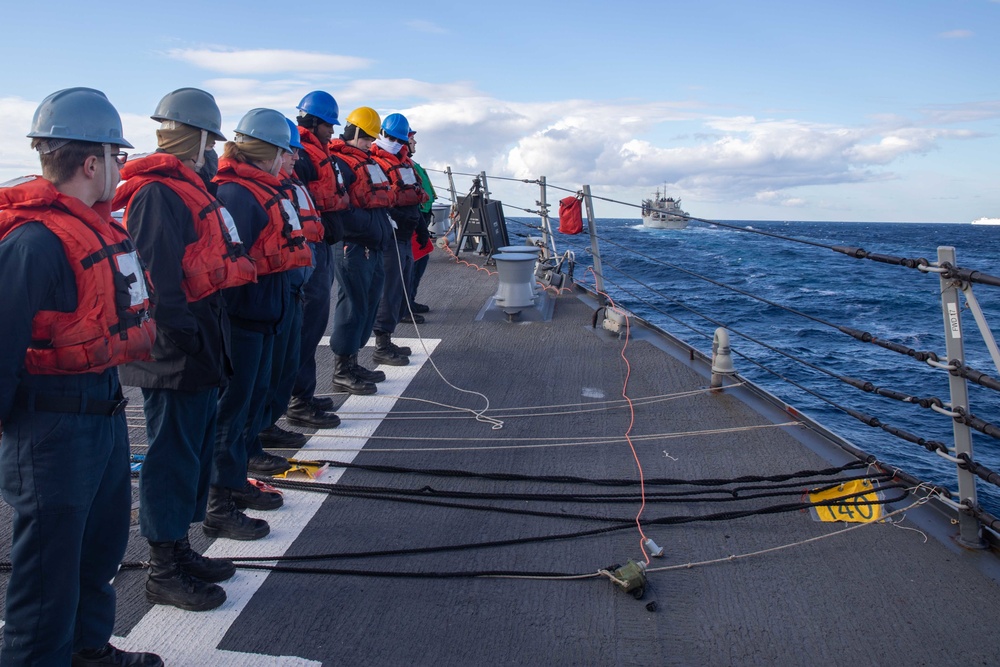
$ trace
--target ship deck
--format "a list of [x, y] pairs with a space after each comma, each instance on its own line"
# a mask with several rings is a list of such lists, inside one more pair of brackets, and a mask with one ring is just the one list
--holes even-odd
[[[735, 384], [717, 393], [708, 390], [708, 366], [696, 355], [637, 325], [626, 347], [614, 334], [591, 327], [596, 304], [586, 291], [566, 291], [553, 300], [551, 320], [510, 322], [484, 311], [498, 279], [470, 265], [483, 265], [483, 257], [463, 254], [463, 264], [435, 250], [418, 297], [433, 308], [417, 334], [412, 324], [397, 329], [396, 342], [415, 348], [409, 367], [383, 368], [389, 377], [374, 397], [337, 396], [342, 426], [314, 434], [296, 459], [337, 460], [309, 489], [285, 489], [285, 506], [274, 512], [251, 513], [271, 522], [272, 534], [257, 542], [209, 541], [192, 525], [192, 542], [212, 556], [277, 558], [329, 554], [331, 559], [280, 562], [303, 573], [241, 568], [224, 585], [229, 599], [219, 610], [198, 613], [147, 604], [142, 569], [124, 568], [114, 582], [120, 596], [114, 644], [161, 653], [168, 665], [993, 665], [1000, 654], [998, 556], [991, 550], [963, 550], [947, 517], [928, 504], [891, 517], [892, 523], [848, 524], [815, 522], [809, 512], [748, 513], [780, 504], [796, 504], [812, 478], [792, 483], [789, 495], [725, 502], [734, 495], [720, 480], [818, 470], [849, 462], [847, 453], [757, 392]], [[665, 552], [650, 561], [647, 589], [641, 601], [601, 575], [601, 569], [644, 560], [637, 517], [639, 463], [647, 500], [638, 523]], [[711, 496], [654, 497], [694, 488], [654, 484], [656, 480], [717, 479], [724, 490]], [[134, 449], [143, 451], [142, 411], [136, 392], [128, 412]], [[318, 353], [321, 389], [328, 389], [333, 357], [322, 345]], [[148, 552], [134, 525], [126, 561], [141, 561]], [[9, 555], [9, 509], [1, 509], [0, 561]], [[586, 480], [630, 480], [624, 485], [590, 484]], [[908, 507], [913, 496], [889, 506], [888, 512]], [[712, 521], [675, 519], [715, 515]], [[502, 428], [471, 411], [502, 421]]]

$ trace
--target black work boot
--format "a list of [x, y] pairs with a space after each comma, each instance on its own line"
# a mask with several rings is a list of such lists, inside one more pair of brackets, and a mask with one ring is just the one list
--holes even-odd
[[368, 395], [376, 393], [377, 389], [373, 382], [366, 381], [357, 376], [354, 370], [354, 366], [351, 360], [351, 356], [345, 355], [335, 355], [334, 368], [334, 372], [332, 380], [334, 390], [359, 395]]
[[291, 466], [286, 458], [265, 451], [260, 454], [248, 457], [248, 471], [257, 475], [272, 476], [280, 474], [290, 470]]
[[145, 588], [147, 600], [155, 604], [172, 605], [188, 611], [204, 611], [216, 608], [226, 601], [226, 592], [215, 583], [209, 583], [191, 576], [182, 571], [175, 557], [175, 542], [149, 542], [150, 554], [149, 569]]
[[209, 583], [216, 583], [230, 579], [237, 571], [232, 560], [220, 558], [208, 558], [192, 550], [187, 534], [181, 539], [174, 542], [174, 557], [181, 571], [188, 575]]
[[288, 422], [296, 426], [301, 426], [309, 428], [336, 428], [341, 422], [340, 418], [334, 412], [320, 408], [312, 401], [292, 398], [285, 412], [285, 417]]
[[279, 493], [263, 491], [249, 481], [247, 481], [243, 489], [230, 491], [233, 502], [237, 509], [272, 510], [280, 508], [283, 504], [283, 496]]
[[[307, 401], [314, 409], [330, 412], [334, 411], [334, 402], [332, 398], [328, 396], [314, 396]], [[294, 399], [298, 401], [302, 399]]]
[[310, 439], [307, 435], [300, 433], [283, 429], [276, 424], [272, 424], [261, 430], [258, 435], [263, 445], [275, 448], [298, 448], [305, 444]]
[[85, 649], [73, 654], [71, 660], [71, 667], [164, 667], [164, 661], [156, 654], [143, 652], [128, 652], [120, 650], [109, 643], [98, 649]]
[[378, 383], [384, 381], [386, 377], [384, 372], [377, 370], [370, 370], [360, 365], [357, 360], [357, 355], [351, 355], [351, 358], [355, 375], [364, 380], [369, 382]]
[[376, 333], [376, 348], [372, 358], [376, 363], [397, 366], [404, 366], [409, 364], [409, 357], [396, 353], [392, 346], [391, 339], [391, 335], [387, 333]]
[[248, 541], [263, 538], [269, 533], [269, 526], [266, 521], [248, 517], [242, 512], [237, 509], [232, 497], [232, 490], [224, 487], [210, 486], [206, 518], [203, 523], [203, 532], [210, 537], [223, 537], [231, 539]]
[[400, 346], [392, 342], [390, 333], [390, 339], [388, 345], [388, 347], [398, 355], [408, 357], [412, 355], [412, 351], [410, 347], [406, 346]]

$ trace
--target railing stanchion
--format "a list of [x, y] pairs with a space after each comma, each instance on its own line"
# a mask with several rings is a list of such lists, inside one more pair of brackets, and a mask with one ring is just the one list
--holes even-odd
[[541, 176], [539, 180], [540, 192], [540, 198], [538, 202], [542, 230], [543, 242], [546, 247], [551, 249], [551, 256], [554, 257], [558, 255], [554, 235], [552, 232], [551, 223], [548, 213], [547, 194], [547, 182], [545, 176]]
[[593, 266], [595, 274], [596, 288], [598, 292], [598, 299], [601, 304], [605, 304], [605, 291], [603, 279], [603, 274], [594, 214], [590, 189], [590, 185], [584, 185], [583, 190], [586, 207], [588, 222], [588, 230], [590, 237], [591, 247], [591, 251], [593, 258]]
[[[955, 279], [939, 274], [948, 364], [956, 360], [964, 363], [964, 348], [961, 323], [961, 307], [958, 296], [960, 285]], [[959, 513], [959, 543], [969, 548], [985, 548], [980, 525], [977, 519], [965, 513]], [[968, 389], [966, 379], [954, 373], [949, 373], [949, 380], [952, 410], [964, 409], [969, 412]], [[961, 502], [969, 502], [974, 506], [978, 505], [975, 474], [960, 467], [957, 469], [959, 498]], [[956, 455], [966, 454], [972, 459], [972, 440], [969, 426], [956, 419], [952, 421]], [[938, 266], [949, 264], [956, 267], [955, 248], [950, 246], [938, 246]]]
[[[449, 211], [449, 221], [448, 226], [445, 231], [445, 237], [449, 244], [453, 240], [448, 238], [448, 231], [451, 230], [457, 220], [458, 202], [453, 172], [450, 166], [446, 166], [445, 172], [448, 180], [451, 203]], [[457, 240], [459, 234], [456, 226], [454, 233], [454, 239]]]

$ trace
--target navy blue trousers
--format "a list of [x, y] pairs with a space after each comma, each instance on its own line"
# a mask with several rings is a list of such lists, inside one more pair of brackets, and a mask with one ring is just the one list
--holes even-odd
[[416, 296], [421, 279], [429, 262], [430, 253], [418, 259], [414, 260], [409, 292], [408, 293], [409, 299], [411, 304], [416, 302]]
[[[279, 332], [274, 337], [270, 382], [266, 393], [264, 413], [261, 420], [261, 427], [265, 428], [275, 424], [287, 408], [299, 364], [300, 338], [303, 319], [302, 301], [299, 295], [293, 293], [289, 300], [289, 305], [279, 326]], [[254, 456], [264, 452], [258, 431], [248, 441], [248, 456]]]
[[248, 447], [262, 429], [271, 375], [274, 335], [252, 331], [233, 325], [231, 331], [231, 346], [234, 369], [234, 375], [219, 397], [217, 429], [215, 439], [211, 485], [234, 489], [241, 489], [246, 485], [247, 471]]
[[404, 242], [396, 240], [392, 243], [389, 250], [384, 253], [383, 261], [385, 276], [383, 292], [374, 326], [375, 331], [387, 333], [393, 333], [401, 317], [401, 308], [406, 309], [406, 298], [412, 274], [413, 261], [411, 244], [409, 240]]
[[219, 389], [194, 392], [171, 389], [144, 389], [143, 393], [148, 449], [140, 473], [140, 533], [149, 540], [157, 542], [175, 541], [186, 536], [190, 523], [202, 521], [205, 517], [216, 430]]
[[316, 387], [316, 350], [329, 325], [331, 305], [331, 292], [334, 279], [334, 271], [331, 246], [321, 242], [312, 245], [315, 268], [310, 278], [304, 285], [305, 302], [303, 307], [299, 365], [292, 392], [293, 396], [304, 401], [314, 398]]
[[335, 274], [338, 287], [333, 329], [330, 346], [334, 354], [342, 356], [354, 355], [366, 343], [372, 332], [384, 283], [383, 252], [374, 250], [369, 250], [358, 244], [343, 242], [332, 246]]
[[[12, 567], [5, 603], [4, 647], [0, 657], [2, 667], [37, 665], [65, 667], [76, 650], [101, 647], [110, 639], [115, 620], [115, 592], [111, 584], [125, 551], [129, 530], [131, 499], [128, 435], [124, 413], [113, 416], [16, 411], [4, 422], [0, 456], [0, 487], [4, 499], [13, 509], [11, 561]], [[103, 373], [72, 376], [45, 376], [38, 386], [42, 392], [109, 400], [120, 394], [116, 368]]]

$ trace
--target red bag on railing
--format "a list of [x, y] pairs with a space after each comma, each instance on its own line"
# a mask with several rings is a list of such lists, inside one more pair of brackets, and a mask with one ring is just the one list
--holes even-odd
[[559, 213], [559, 231], [564, 234], [581, 234], [583, 229], [581, 208], [582, 200], [576, 196], [569, 196], [560, 200]]

